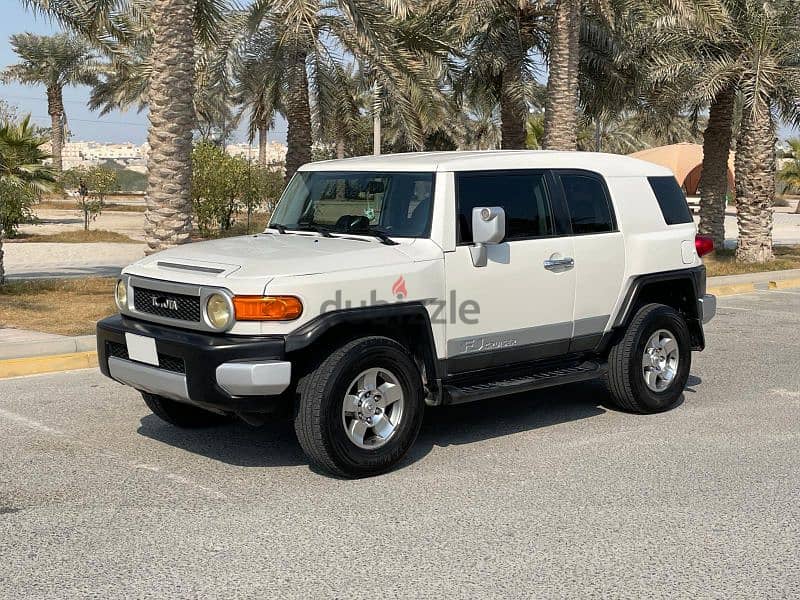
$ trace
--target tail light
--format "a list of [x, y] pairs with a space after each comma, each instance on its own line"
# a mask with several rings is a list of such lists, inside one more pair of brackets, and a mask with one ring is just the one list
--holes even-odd
[[712, 238], [707, 236], [700, 235], [696, 235], [695, 240], [695, 245], [698, 256], [702, 257], [714, 251], [714, 243]]

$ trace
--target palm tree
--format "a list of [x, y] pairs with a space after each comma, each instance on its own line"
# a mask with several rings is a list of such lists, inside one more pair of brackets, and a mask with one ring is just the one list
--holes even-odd
[[248, 139], [250, 143], [258, 138], [258, 161], [262, 166], [266, 165], [266, 152], [268, 131], [273, 127], [275, 114], [285, 112], [284, 59], [281, 46], [273, 31], [267, 28], [261, 28], [245, 41], [238, 50], [233, 69], [233, 102], [240, 107], [240, 117], [246, 112], [248, 116]]
[[535, 55], [546, 52], [546, 15], [540, 2], [499, 0], [466, 0], [451, 3], [448, 27], [449, 33], [461, 47], [461, 59], [454, 70], [454, 91], [464, 111], [468, 113], [475, 107], [480, 107], [483, 116], [477, 120], [486, 126], [487, 106], [497, 111], [501, 133], [501, 147], [507, 149], [522, 149], [526, 147], [526, 124], [531, 106], [540, 108], [541, 87], [536, 80], [537, 68]]
[[[43, 164], [50, 156], [41, 149], [47, 141], [37, 135], [29, 115], [16, 125], [6, 120], [0, 127], [0, 210], [5, 208], [4, 204], [7, 194], [1, 190], [23, 189], [37, 191], [46, 191], [50, 189], [50, 184], [55, 181], [52, 171]], [[4, 230], [0, 227], [0, 284], [4, 284], [5, 276], [3, 261], [3, 242]]]
[[657, 60], [664, 82], [688, 81], [693, 102], [711, 106], [704, 142], [703, 214], [700, 231], [708, 232], [720, 239], [727, 187], [726, 172], [734, 119], [734, 99], [738, 97], [742, 114], [736, 145], [736, 205], [740, 236], [736, 254], [738, 261], [763, 262], [772, 259], [772, 208], [775, 192], [775, 120], [777, 116], [790, 123], [800, 123], [800, 75], [800, 5], [794, 0], [718, 0], [717, 15], [711, 24], [700, 23], [701, 31], [688, 29], [671, 33], [668, 40], [661, 40], [671, 49]]
[[556, 6], [550, 33], [549, 68], [545, 114], [543, 147], [546, 149], [573, 150], [577, 149], [578, 117], [578, 68], [580, 60], [580, 40], [581, 6], [580, 0], [558, 0]]
[[440, 103], [435, 99], [441, 92], [437, 84], [448, 47], [431, 34], [426, 22], [428, 13], [412, 14], [406, 2], [376, 2], [372, 0], [298, 0], [290, 4], [276, 0], [254, 0], [250, 14], [251, 30], [271, 29], [280, 43], [285, 91], [283, 103], [285, 115], [288, 122], [286, 172], [287, 181], [300, 165], [311, 160], [312, 124], [312, 96], [316, 95], [320, 81], [315, 76], [330, 71], [329, 66], [335, 63], [344, 65], [346, 55], [356, 62], [359, 71], [369, 78], [371, 89], [381, 91], [374, 106], [382, 110], [389, 102], [402, 125], [401, 132], [409, 146], [422, 148], [425, 137], [425, 126], [421, 116], [430, 107]]
[[48, 113], [51, 119], [51, 130], [53, 167], [56, 172], [62, 172], [62, 151], [66, 116], [63, 99], [63, 90], [65, 86], [86, 85], [93, 85], [102, 66], [89, 46], [81, 40], [66, 34], [58, 34], [51, 36], [44, 36], [27, 33], [11, 35], [11, 46], [22, 61], [7, 67], [3, 73], [4, 81], [15, 80], [28, 85], [43, 85], [46, 89], [48, 105]]
[[145, 223], [149, 253], [189, 241], [192, 223], [191, 178], [192, 135], [197, 122], [195, 115], [196, 39], [201, 45], [213, 45], [217, 40], [217, 32], [225, 17], [228, 3], [224, 0], [151, 0], [145, 3], [134, 0], [99, 0], [89, 3], [79, 0], [22, 0], [28, 5], [88, 37], [116, 60], [125, 59], [125, 49], [149, 49], [146, 67], [139, 69], [148, 79], [133, 86], [137, 89], [145, 90], [150, 122], [148, 141], [150, 148], [148, 163], [147, 208]]

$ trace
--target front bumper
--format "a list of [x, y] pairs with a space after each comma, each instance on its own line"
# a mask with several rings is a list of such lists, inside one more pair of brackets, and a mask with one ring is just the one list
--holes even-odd
[[[117, 315], [99, 322], [97, 326], [98, 359], [101, 371], [107, 376], [141, 391], [196, 405], [205, 409], [230, 413], [272, 413], [286, 402], [292, 383], [291, 363], [285, 360], [285, 341], [283, 337], [245, 337], [187, 331]], [[134, 334], [154, 339], [158, 357], [158, 366], [132, 360], [128, 355], [125, 333]]]

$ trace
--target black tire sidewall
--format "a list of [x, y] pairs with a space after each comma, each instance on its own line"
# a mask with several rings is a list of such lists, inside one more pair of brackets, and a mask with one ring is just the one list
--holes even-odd
[[[321, 409], [321, 419], [324, 441], [330, 448], [333, 459], [345, 472], [371, 474], [388, 469], [404, 456], [415, 440], [419, 431], [424, 410], [423, 393], [420, 374], [413, 362], [401, 346], [388, 339], [384, 341], [368, 340], [351, 348], [326, 384]], [[348, 386], [362, 372], [371, 368], [385, 368], [397, 377], [404, 394], [403, 414], [399, 428], [386, 444], [376, 449], [361, 449], [348, 438], [342, 419], [342, 407]]]
[[[680, 398], [687, 383], [691, 367], [691, 343], [688, 328], [682, 316], [671, 308], [665, 306], [650, 313], [641, 325], [636, 333], [634, 350], [631, 354], [631, 360], [628, 366], [629, 372], [629, 380], [639, 401], [648, 409], [653, 412], [665, 411], [673, 407]], [[668, 387], [663, 392], [655, 392], [647, 386], [642, 373], [642, 361], [645, 348], [650, 337], [657, 331], [662, 329], [667, 330], [675, 336], [679, 351], [679, 362], [676, 376]]]

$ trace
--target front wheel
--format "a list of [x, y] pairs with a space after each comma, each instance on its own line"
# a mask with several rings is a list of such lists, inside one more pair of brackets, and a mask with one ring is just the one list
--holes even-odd
[[677, 403], [687, 383], [691, 365], [691, 347], [689, 331], [682, 315], [669, 306], [658, 304], [647, 304], [638, 310], [623, 336], [610, 350], [608, 362], [608, 384], [615, 403], [625, 410], [640, 413], [654, 413], [670, 409]]
[[353, 478], [374, 475], [388, 470], [403, 458], [417, 437], [420, 428], [424, 407], [424, 397], [420, 373], [404, 347], [390, 338], [372, 336], [354, 340], [340, 347], [301, 380], [298, 386], [299, 402], [295, 423], [298, 440], [310, 460], [319, 467], [336, 475]]

